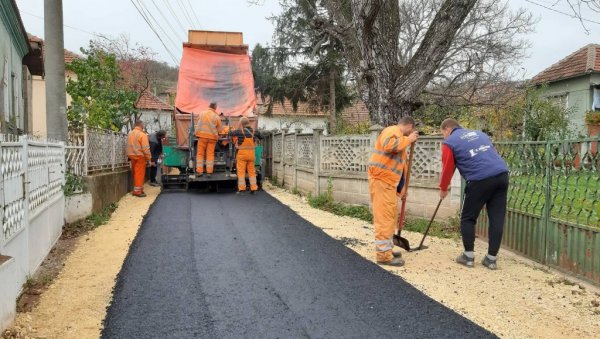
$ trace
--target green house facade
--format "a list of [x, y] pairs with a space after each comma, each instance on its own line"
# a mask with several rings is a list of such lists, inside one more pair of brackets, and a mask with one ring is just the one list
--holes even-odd
[[573, 131], [579, 135], [584, 136], [587, 132], [585, 121], [585, 113], [591, 110], [600, 110], [600, 44], [591, 44], [582, 48], [554, 64], [541, 72], [532, 79], [533, 84], [547, 84], [547, 88], [545, 96], [562, 104], [571, 111], [569, 118]]

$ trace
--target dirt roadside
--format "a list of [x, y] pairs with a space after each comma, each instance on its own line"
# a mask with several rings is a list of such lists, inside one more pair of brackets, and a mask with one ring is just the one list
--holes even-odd
[[[429, 246], [428, 250], [403, 254], [407, 264], [402, 268], [385, 268], [409, 282], [429, 296], [503, 338], [597, 338], [600, 331], [600, 289], [568, 279], [563, 275], [547, 270], [542, 266], [507, 251], [500, 251], [499, 270], [489, 271], [476, 262], [476, 268], [470, 269], [459, 266], [453, 261], [462, 249], [461, 240], [430, 238], [426, 242]], [[301, 216], [367, 259], [374, 261], [372, 225], [358, 219], [337, 216], [311, 207], [307, 204], [306, 199], [266, 184], [266, 191]], [[476, 256], [480, 259], [488, 245], [479, 240], [476, 245]], [[418, 244], [422, 234], [407, 232], [402, 232], [411, 242]]]
[[149, 195], [145, 198], [139, 198], [128, 195], [121, 199], [117, 208], [107, 223], [76, 239], [76, 244], [66, 260], [61, 272], [41, 296], [38, 304], [29, 312], [18, 313], [15, 323], [3, 336], [7, 338], [99, 338], [102, 323], [111, 298], [116, 277], [121, 268], [133, 240], [145, 215], [160, 192], [159, 188], [147, 186], [144, 191]]

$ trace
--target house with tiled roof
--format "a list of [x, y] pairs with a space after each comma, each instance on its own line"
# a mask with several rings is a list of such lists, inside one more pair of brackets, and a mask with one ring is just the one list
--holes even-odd
[[548, 87], [545, 94], [549, 98], [563, 104], [572, 111], [570, 120], [574, 129], [581, 134], [586, 134], [585, 121], [585, 113], [591, 110], [600, 110], [600, 44], [590, 44], [583, 47], [544, 70], [532, 78], [531, 82], [537, 85], [547, 84]]
[[[33, 113], [32, 134], [37, 136], [46, 137], [47, 133], [46, 128], [46, 90], [45, 75], [43, 73], [32, 76], [32, 90], [33, 94], [32, 109]], [[34, 35], [28, 33], [29, 44], [37, 50], [39, 50], [42, 58], [43, 58], [43, 52], [44, 40]], [[64, 49], [64, 59], [66, 64], [70, 64], [74, 60], [81, 57], [81, 56], [71, 51]], [[66, 80], [71, 79], [76, 79], [76, 75], [72, 71], [66, 70], [65, 75]], [[66, 108], [70, 105], [72, 99], [67, 92], [66, 99]]]
[[148, 90], [142, 93], [134, 106], [141, 112], [140, 120], [144, 121], [147, 132], [152, 133], [161, 130], [171, 131], [172, 122], [172, 116], [174, 109], [173, 105], [168, 104], [152, 93]]
[[298, 103], [298, 107], [294, 110], [293, 106], [291, 101], [287, 100], [283, 103], [279, 102], [272, 102], [272, 105], [269, 109], [269, 98], [264, 99], [257, 95], [257, 105], [256, 110], [259, 117], [258, 122], [258, 128], [266, 130], [278, 130], [287, 129], [291, 131], [298, 130], [302, 130], [302, 133], [312, 133], [314, 128], [318, 128], [326, 130], [329, 114], [327, 110], [310, 107], [309, 103], [301, 102]]
[[[283, 103], [274, 101], [269, 112], [268, 100], [263, 100], [258, 94], [257, 99], [257, 110], [259, 117], [259, 128], [269, 130], [280, 130], [286, 128], [291, 131], [301, 129], [303, 133], [312, 133], [314, 128], [324, 129], [326, 135], [329, 119], [329, 111], [326, 107], [320, 108], [314, 108], [305, 102], [299, 102], [295, 111], [291, 102], [287, 100]], [[369, 112], [365, 104], [362, 100], [357, 100], [349, 106], [345, 108], [338, 114], [338, 118], [347, 124], [353, 126], [361, 124], [369, 123]]]

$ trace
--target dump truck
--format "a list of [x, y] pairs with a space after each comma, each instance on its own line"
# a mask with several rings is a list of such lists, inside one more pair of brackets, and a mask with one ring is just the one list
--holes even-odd
[[[183, 53], [180, 66], [173, 118], [175, 132], [163, 146], [164, 158], [162, 159], [160, 180], [164, 188], [180, 188], [187, 189], [197, 186], [208, 186], [217, 190], [221, 187], [230, 186], [237, 181], [235, 156], [237, 151], [234, 142], [227, 132], [220, 134], [215, 151], [214, 172], [212, 176], [197, 176], [195, 172], [197, 138], [195, 134], [195, 126], [201, 112], [207, 110], [211, 102], [216, 102], [223, 126], [229, 126], [229, 130], [238, 129], [240, 117], [247, 117], [256, 132], [258, 125], [258, 117], [254, 114], [256, 106], [256, 97], [248, 47], [243, 42], [243, 34], [239, 32], [193, 31], [188, 32], [188, 42], [183, 44]], [[262, 145], [255, 147], [256, 159], [255, 164], [259, 186], [262, 184], [264, 164]]]

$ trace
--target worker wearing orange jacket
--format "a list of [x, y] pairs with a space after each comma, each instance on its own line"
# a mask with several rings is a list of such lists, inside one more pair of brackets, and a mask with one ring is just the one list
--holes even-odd
[[[404, 262], [399, 252], [393, 253], [393, 237], [397, 224], [397, 187], [407, 174], [407, 155], [409, 146], [417, 140], [418, 132], [414, 130], [415, 122], [411, 117], [400, 118], [398, 125], [391, 126], [384, 129], [379, 136], [369, 162], [368, 173], [369, 188], [373, 212], [376, 252], [377, 263], [395, 266], [403, 266]], [[405, 184], [401, 189], [400, 195], [405, 197], [407, 188]]]
[[255, 158], [255, 146], [254, 138], [256, 137], [261, 138], [250, 126], [249, 118], [243, 117], [240, 120], [240, 128], [241, 129], [229, 132], [230, 135], [237, 139], [237, 150], [238, 150], [236, 158], [238, 183], [238, 195], [246, 191], [246, 171], [248, 174], [250, 185], [251, 194], [254, 194], [258, 189], [255, 167], [254, 168]]
[[220, 117], [216, 112], [217, 104], [213, 102], [209, 105], [209, 109], [201, 113], [195, 128], [195, 134], [198, 138], [196, 164], [196, 173], [201, 176], [204, 174], [204, 166], [206, 166], [206, 172], [209, 177], [212, 174], [214, 169], [214, 159], [215, 147], [218, 140], [218, 135], [221, 130], [222, 125]]
[[139, 197], [145, 197], [146, 195], [143, 191], [143, 186], [145, 179], [146, 165], [151, 160], [151, 156], [149, 140], [147, 134], [143, 131], [144, 127], [144, 123], [141, 121], [136, 121], [134, 130], [131, 131], [128, 136], [128, 141], [127, 152], [129, 160], [130, 158], [133, 177], [133, 186], [134, 184], [132, 195]]

